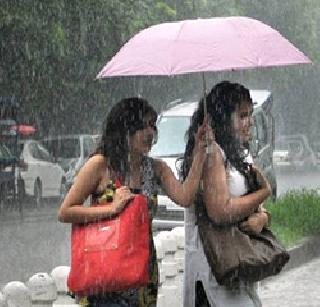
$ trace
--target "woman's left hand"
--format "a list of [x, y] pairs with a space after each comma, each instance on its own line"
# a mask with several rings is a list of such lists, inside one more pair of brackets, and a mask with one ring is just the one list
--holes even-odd
[[260, 233], [265, 225], [266, 225], [268, 221], [268, 217], [266, 213], [262, 211], [261, 212], [257, 212], [250, 215], [246, 221], [240, 223], [239, 228], [243, 231], [251, 233]]

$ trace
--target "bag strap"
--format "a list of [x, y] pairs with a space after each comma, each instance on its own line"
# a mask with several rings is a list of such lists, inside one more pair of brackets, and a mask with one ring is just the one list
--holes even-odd
[[201, 220], [207, 220], [209, 219], [205, 205], [203, 199], [203, 191], [199, 189], [196, 195], [194, 205], [195, 203], [195, 212], [196, 218], [195, 225], [198, 225], [200, 219]]

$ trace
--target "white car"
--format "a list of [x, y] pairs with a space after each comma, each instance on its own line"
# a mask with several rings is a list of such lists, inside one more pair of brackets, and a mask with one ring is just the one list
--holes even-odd
[[317, 157], [310, 145], [308, 139], [305, 135], [301, 134], [294, 134], [290, 135], [282, 135], [278, 137], [275, 144], [276, 144], [277, 151], [286, 151], [288, 152], [287, 156], [287, 160], [288, 164], [278, 164], [278, 166], [286, 166], [288, 169], [301, 171], [317, 169]]
[[[177, 169], [180, 169], [181, 158], [185, 150], [185, 134], [190, 124], [191, 117], [197, 107], [198, 102], [182, 102], [178, 101], [169, 104], [167, 109], [161, 113], [157, 121], [158, 135], [158, 141], [151, 149], [150, 156], [164, 160], [172, 170], [177, 178], [179, 177]], [[256, 123], [252, 126], [253, 138], [250, 147], [255, 162], [261, 169], [270, 182], [273, 192], [273, 198], [276, 198], [276, 178], [272, 162], [272, 154], [274, 147], [274, 121], [271, 113], [272, 103], [272, 93], [266, 90], [249, 90], [254, 103], [254, 110], [253, 115]], [[177, 205], [166, 196], [161, 193], [158, 196], [158, 205], [157, 214], [152, 222], [155, 229], [170, 229], [174, 227], [184, 225], [184, 209]]]
[[73, 183], [76, 176], [81, 168], [85, 163], [90, 155], [94, 151], [96, 144], [96, 136], [88, 134], [82, 134], [78, 135], [64, 135], [52, 136], [45, 138], [41, 141], [48, 149], [50, 153], [54, 158], [56, 162], [60, 164], [66, 173], [67, 190], [69, 189]]
[[291, 166], [290, 158], [289, 155], [289, 151], [287, 150], [274, 150], [273, 155], [273, 163], [274, 167], [278, 168], [283, 167], [285, 167], [290, 168]]
[[20, 157], [21, 161], [20, 166], [17, 170], [17, 176], [22, 180], [25, 194], [34, 197], [37, 207], [42, 205], [43, 198], [56, 197], [63, 197], [66, 190], [66, 185], [65, 172], [59, 164], [55, 163], [53, 158], [45, 147], [39, 142], [35, 140], [26, 140], [19, 142], [20, 152]]

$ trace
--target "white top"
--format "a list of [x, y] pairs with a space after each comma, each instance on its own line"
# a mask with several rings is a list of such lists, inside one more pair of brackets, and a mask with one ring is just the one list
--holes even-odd
[[[184, 285], [184, 307], [195, 307], [195, 287], [196, 281], [202, 281], [203, 286], [207, 296], [208, 300], [212, 307], [231, 307], [235, 306], [240, 307], [248, 307], [261, 306], [261, 304], [256, 293], [256, 286], [241, 284], [239, 290], [229, 290], [224, 287], [219, 285], [212, 273], [203, 250], [202, 242], [201, 242], [198, 231], [198, 226], [195, 225], [196, 219], [194, 205], [193, 205], [185, 210], [185, 262]], [[248, 190], [244, 176], [237, 171], [233, 166], [227, 167], [228, 174], [227, 178], [231, 196], [240, 196], [246, 194]], [[252, 163], [252, 156], [247, 156], [247, 162]]]

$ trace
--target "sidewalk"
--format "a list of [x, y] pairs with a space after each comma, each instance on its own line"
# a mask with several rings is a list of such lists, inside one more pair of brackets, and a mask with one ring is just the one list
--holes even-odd
[[290, 259], [286, 266], [285, 265], [284, 271], [288, 271], [289, 270], [297, 267], [311, 260], [316, 257], [320, 256], [320, 235], [312, 237], [306, 238], [299, 244], [289, 249]]
[[320, 305], [320, 258], [318, 257], [300, 266], [287, 271], [268, 279], [266, 282], [261, 283], [259, 290], [259, 296], [262, 302], [263, 306], [268, 307], [319, 307]]

